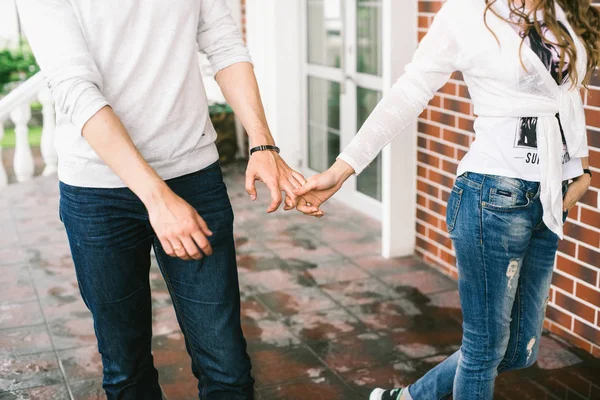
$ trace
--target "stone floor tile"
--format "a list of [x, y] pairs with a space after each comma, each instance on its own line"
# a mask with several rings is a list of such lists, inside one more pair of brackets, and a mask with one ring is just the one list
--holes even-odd
[[14, 391], [42, 386], [48, 386], [63, 383], [63, 380], [59, 366], [58, 361], [54, 352], [48, 352], [29, 355], [19, 356], [2, 356], [2, 360], [0, 360], [0, 396], [2, 391]]
[[324, 310], [334, 308], [338, 306], [335, 302], [320, 289], [315, 287], [309, 287], [292, 290], [272, 292], [256, 296], [272, 310], [276, 313], [283, 316], [290, 316], [299, 313], [311, 312]]
[[5, 329], [0, 331], [0, 359], [12, 355], [22, 355], [39, 353], [51, 351], [53, 349], [46, 325], [37, 325], [33, 326]]
[[93, 378], [102, 378], [102, 361], [96, 345], [60, 351], [58, 352], [66, 377], [69, 382], [74, 382], [84, 380], [89, 380]]
[[37, 300], [26, 302], [27, 303], [5, 304], [0, 304], [0, 329], [2, 329], [32, 325], [36, 325], [44, 323], [44, 319], [41, 310], [40, 306]]

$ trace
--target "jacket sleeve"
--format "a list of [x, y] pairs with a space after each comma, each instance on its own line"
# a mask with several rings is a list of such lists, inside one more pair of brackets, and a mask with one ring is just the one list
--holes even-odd
[[406, 68], [405, 72], [385, 95], [354, 138], [338, 158], [348, 163], [359, 174], [371, 163], [382, 149], [416, 120], [426, 107], [435, 94], [449, 79], [456, 68], [454, 60], [458, 57], [458, 45], [451, 26], [452, 20], [449, 8], [454, 1], [450, 0], [446, 2], [435, 18], [428, 32], [419, 45], [412, 61]]
[[225, 0], [202, 0], [197, 39], [199, 50], [207, 55], [215, 74], [221, 70], [236, 63], [243, 62], [251, 63], [251, 59], [248, 51], [245, 45], [239, 28], [232, 17], [231, 12], [227, 5]]
[[89, 119], [108, 103], [102, 93], [102, 77], [92, 56], [89, 51], [78, 20], [70, 3], [66, 0], [17, 0], [17, 5], [24, 29], [34, 54], [54, 98], [58, 112], [66, 116], [80, 131]]

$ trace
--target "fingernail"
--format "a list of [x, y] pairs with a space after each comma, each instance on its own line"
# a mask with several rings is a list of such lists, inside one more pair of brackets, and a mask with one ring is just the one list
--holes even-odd
[[252, 195], [251, 194], [250, 198], [252, 201], [256, 200], [256, 196]]

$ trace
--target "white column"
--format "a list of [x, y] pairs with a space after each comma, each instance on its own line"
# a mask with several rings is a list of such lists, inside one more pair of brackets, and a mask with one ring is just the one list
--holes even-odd
[[15, 125], [16, 143], [14, 157], [14, 169], [17, 181], [21, 182], [26, 181], [32, 178], [34, 174], [34, 161], [28, 139], [28, 124], [31, 118], [31, 109], [29, 103], [16, 108], [11, 114], [11, 119]]
[[[0, 146], [0, 188], [5, 187], [8, 185], [8, 181], [6, 172], [4, 168], [3, 160], [2, 155], [2, 148], [1, 143]], [[0, 120], [0, 142], [0, 144], [2, 140], [4, 136], [4, 121]]]
[[[382, 255], [386, 258], [413, 255], [415, 246], [416, 224], [416, 178], [417, 146], [416, 124], [411, 127], [399, 138], [386, 147], [383, 152], [383, 198], [382, 233]], [[404, 68], [410, 61], [417, 44], [417, 1], [383, 0], [383, 68], [384, 88], [390, 88], [398, 77], [402, 74]]]
[[49, 89], [45, 88], [39, 93], [38, 98], [42, 105], [43, 121], [43, 127], [41, 141], [41, 151], [45, 166], [43, 173], [44, 177], [50, 175], [57, 171], [58, 159], [54, 141], [56, 128], [55, 112], [54, 107], [54, 102]]
[[268, 121], [276, 142], [281, 149], [283, 158], [294, 168], [298, 168], [301, 159], [303, 142], [302, 100], [302, 84], [301, 73], [304, 57], [302, 50], [302, 35], [305, 30], [301, 27], [302, 12], [302, 0], [247, 0], [246, 11], [248, 46], [255, 65], [255, 69]]

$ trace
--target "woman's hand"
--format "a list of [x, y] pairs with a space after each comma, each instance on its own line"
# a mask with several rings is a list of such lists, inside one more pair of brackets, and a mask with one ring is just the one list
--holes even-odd
[[314, 216], [320, 218], [324, 216], [324, 212], [318, 208], [335, 194], [342, 186], [345, 181], [354, 173], [354, 169], [345, 162], [341, 160], [337, 160], [331, 168], [324, 172], [316, 175], [308, 179], [306, 183], [300, 188], [294, 190], [294, 193], [301, 198], [297, 205], [297, 209], [307, 215]]
[[569, 186], [563, 202], [564, 211], [568, 211], [577, 204], [577, 203], [583, 196], [587, 191], [591, 184], [591, 178], [589, 174], [585, 173], [584, 174], [575, 179]]

